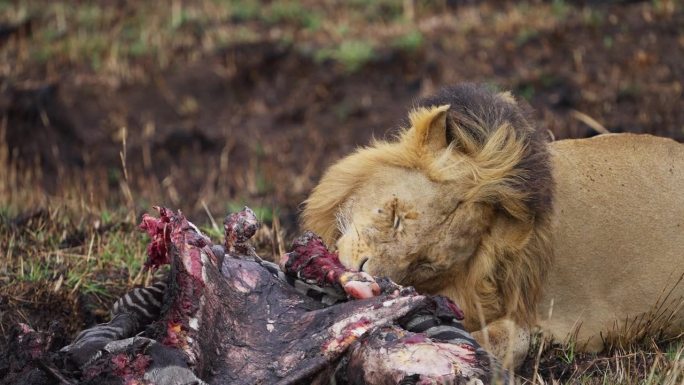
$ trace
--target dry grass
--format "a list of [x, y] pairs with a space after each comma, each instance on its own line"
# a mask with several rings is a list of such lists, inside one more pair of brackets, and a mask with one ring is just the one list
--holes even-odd
[[[41, 184], [39, 168], [18, 167], [9, 158], [10, 148], [4, 142], [3, 123], [0, 127], [0, 248], [2, 255], [0, 262], [0, 339], [4, 339], [11, 326], [19, 321], [46, 330], [51, 321], [58, 320], [70, 335], [94, 323], [107, 321], [109, 314], [109, 306], [120, 296], [131, 288], [149, 283], [152, 273], [144, 268], [147, 238], [136, 228], [142, 213], [150, 211], [156, 195], [161, 196], [159, 190], [141, 188], [159, 183], [150, 176], [137, 176], [136, 184], [131, 184], [126, 162], [126, 143], [122, 140], [120, 169], [123, 176], [114, 188], [97, 172], [86, 170], [78, 177], [65, 175], [58, 187], [48, 190]], [[254, 238], [257, 249], [264, 255], [278, 255], [284, 248], [284, 233], [277, 218], [276, 209], [263, 206], [254, 206], [258, 216], [265, 223]], [[223, 238], [222, 226], [202, 200], [206, 216], [197, 221], [203, 231], [218, 242]], [[240, 210], [245, 202], [228, 202], [227, 212]], [[174, 187], [167, 184], [166, 189]]]
[[[88, 325], [106, 320], [109, 305], [120, 295], [134, 286], [144, 284], [151, 277], [143, 269], [146, 239], [137, 230], [128, 207], [124, 204], [112, 209], [102, 202], [92, 205], [92, 197], [79, 196], [78, 192], [64, 192], [60, 197], [45, 198], [38, 188], [28, 189], [26, 184], [20, 184], [21, 188], [13, 187], [9, 195], [5, 189], [2, 197], [3, 209], [0, 213], [0, 248], [4, 253], [0, 270], [0, 294], [1, 302], [0, 331], [4, 337], [9, 327], [16, 322], [27, 322], [39, 328], [46, 328], [54, 320], [61, 321], [67, 333], [72, 335]], [[551, 345], [540, 340], [531, 351], [526, 367], [514, 381], [519, 384], [654, 385], [676, 385], [684, 382], [684, 345], [681, 339], [659, 344], [640, 331], [638, 344], [626, 344], [599, 355], [586, 354], [575, 351], [573, 342], [562, 345]], [[260, 252], [263, 256], [278, 255], [284, 248], [283, 234], [276, 216], [271, 226], [267, 226], [257, 235]], [[221, 239], [221, 229], [208, 218], [202, 229], [216, 240]], [[654, 319], [668, 318], [657, 307], [654, 311]], [[22, 201], [31, 202], [32, 209], [27, 211]], [[5, 169], [4, 173], [14, 173]]]
[[597, 385], [609, 384], [630, 385], [681, 384], [684, 379], [684, 343], [681, 338], [666, 340], [657, 337], [634, 340], [619, 347], [612, 347], [599, 354], [590, 354], [577, 351], [574, 342], [570, 340], [564, 344], [551, 343], [540, 336], [536, 336], [526, 362], [517, 380], [523, 384], [578, 384]]

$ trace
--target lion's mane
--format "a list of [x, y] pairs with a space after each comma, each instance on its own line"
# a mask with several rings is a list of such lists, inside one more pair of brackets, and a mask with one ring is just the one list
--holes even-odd
[[[447, 183], [457, 182], [467, 187], [467, 199], [491, 205], [497, 214], [489, 232], [483, 236], [481, 243], [465, 269], [443, 285], [457, 285], [462, 308], [477, 319], [479, 304], [487, 321], [503, 316], [509, 316], [523, 325], [534, 323], [543, 283], [553, 258], [550, 245], [553, 183], [545, 133], [534, 126], [527, 107], [515, 101], [509, 93], [495, 93], [482, 86], [466, 84], [443, 89], [433, 96], [419, 101], [409, 116], [410, 127], [401, 130], [395, 139], [378, 141], [358, 150], [330, 167], [305, 203], [303, 226], [318, 233], [331, 245], [340, 234], [336, 219], [347, 198], [362, 185], [372, 183], [373, 172], [379, 167], [388, 165], [424, 172], [431, 180]], [[450, 149], [436, 155], [423, 145], [421, 138], [439, 109], [446, 110], [446, 134]], [[471, 328], [477, 328], [470, 319]]]

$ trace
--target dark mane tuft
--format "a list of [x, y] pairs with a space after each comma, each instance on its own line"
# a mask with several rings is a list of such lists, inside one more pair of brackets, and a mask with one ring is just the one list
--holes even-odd
[[[514, 130], [517, 138], [525, 144], [524, 155], [517, 166], [522, 176], [517, 182], [516, 189], [526, 194], [525, 204], [536, 217], [541, 219], [549, 216], [552, 208], [553, 184], [550, 162], [547, 146], [548, 136], [534, 124], [531, 108], [524, 102], [516, 102], [509, 95], [496, 93], [485, 86], [469, 83], [441, 88], [435, 95], [421, 99], [417, 105], [421, 107], [431, 107], [449, 104], [447, 139], [452, 143], [457, 138], [455, 126], [459, 128], [460, 135], [468, 135], [470, 139], [481, 147], [485, 145], [490, 135], [503, 124], [508, 123]], [[454, 146], [460, 147], [457, 141]]]

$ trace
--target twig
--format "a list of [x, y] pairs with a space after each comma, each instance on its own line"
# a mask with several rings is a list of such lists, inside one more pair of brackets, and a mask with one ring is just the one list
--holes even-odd
[[207, 206], [204, 200], [201, 200], [201, 204], [209, 218], [212, 225], [212, 228], [216, 231], [220, 231], [220, 229], [217, 224], [213, 216]]
[[579, 111], [573, 109], [569, 112], [571, 116], [589, 126], [589, 127], [602, 134], [608, 134], [611, 132], [604, 127], [604, 126], [594, 119], [588, 115]]
[[130, 222], [135, 222], [135, 206], [134, 201], [130, 187], [126, 161], [127, 152], [126, 149], [127, 129], [125, 126], [121, 128], [122, 138], [122, 149], [119, 154], [122, 166], [124, 176], [124, 180], [120, 184], [121, 189], [126, 199], [129, 211], [129, 218], [128, 218]]
[[537, 354], [535, 358], [535, 363], [534, 368], [532, 385], [535, 385], [537, 381], [538, 374], [541, 357], [545, 343], [545, 339], [543, 336], [539, 338], [542, 340], [540, 341], [539, 348]]
[[63, 375], [61, 374], [57, 368], [53, 367], [43, 360], [36, 360], [37, 366], [44, 372], [60, 382], [60, 384], [67, 385], [76, 385], [76, 383], [68, 379]]
[[285, 253], [285, 243], [281, 234], [281, 227], [278, 214], [277, 216], [277, 211], [274, 206], [272, 209], [273, 215], [273, 226], [274, 238], [277, 245], [277, 249], [276, 251], [274, 246], [274, 252], [277, 251], [278, 255], [277, 253], [278, 258]]

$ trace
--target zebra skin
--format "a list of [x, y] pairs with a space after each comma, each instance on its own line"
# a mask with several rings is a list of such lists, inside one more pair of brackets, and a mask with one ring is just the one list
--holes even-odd
[[[82, 331], [71, 344], [61, 350], [70, 354], [71, 359], [81, 367], [99, 358], [102, 350], [108, 343], [124, 339], [138, 334], [149, 324], [159, 318], [162, 309], [164, 296], [169, 276], [167, 269], [161, 274], [156, 275], [157, 280], [150, 286], [133, 289], [117, 300], [111, 308], [111, 321]], [[434, 341], [469, 345], [482, 354], [487, 354], [453, 315], [441, 316], [427, 312], [419, 313], [399, 320], [400, 327], [408, 331], [423, 334]], [[298, 292], [318, 301], [324, 305], [328, 306], [348, 300], [347, 294], [338, 287], [322, 287], [308, 283], [292, 275], [287, 274], [276, 264], [256, 257], [255, 261], [280, 280], [285, 282]], [[216, 245], [211, 248], [214, 254], [225, 258], [226, 254], [223, 246]], [[191, 372], [183, 374], [191, 376]]]

